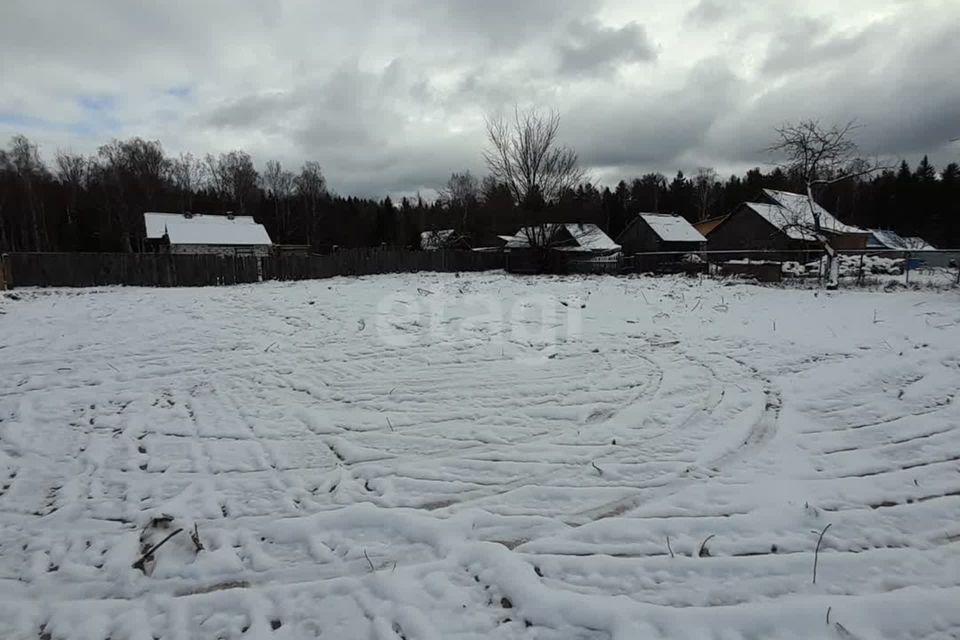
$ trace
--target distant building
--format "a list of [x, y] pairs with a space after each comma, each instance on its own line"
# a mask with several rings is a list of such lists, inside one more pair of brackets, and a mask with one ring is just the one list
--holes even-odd
[[174, 254], [242, 255], [268, 256], [273, 244], [265, 228], [250, 216], [163, 213], [147, 212], [144, 216], [146, 235], [145, 249], [154, 252], [166, 252]]
[[707, 239], [684, 218], [678, 215], [657, 213], [641, 213], [632, 220], [618, 237], [617, 242], [622, 246], [625, 256], [645, 252], [692, 252], [703, 251]]
[[815, 202], [812, 211], [807, 195], [764, 189], [755, 202], [744, 202], [722, 219], [708, 234], [707, 248], [712, 251], [753, 250], [820, 250], [822, 244], [816, 236], [814, 211], [819, 218], [820, 234], [836, 249], [865, 249], [871, 233], [867, 230], [841, 222]]
[[466, 250], [470, 249], [470, 244], [465, 236], [456, 232], [454, 229], [427, 230], [420, 234], [420, 249], [428, 251], [434, 251], [444, 249], [455, 249]]
[[539, 225], [522, 228], [512, 236], [500, 236], [506, 243], [503, 250], [507, 253], [507, 271], [529, 273], [546, 271], [567, 272], [614, 272], [618, 270], [622, 248], [595, 224], [567, 223], [545, 223]]

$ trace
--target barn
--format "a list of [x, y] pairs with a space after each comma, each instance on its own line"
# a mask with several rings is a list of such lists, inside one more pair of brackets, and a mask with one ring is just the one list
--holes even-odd
[[[754, 202], [742, 203], [720, 221], [708, 234], [707, 247], [709, 251], [755, 251], [759, 250], [800, 251], [806, 250], [819, 251], [821, 246], [813, 231], [815, 227], [814, 218], [807, 196], [800, 194], [764, 189]], [[865, 249], [871, 234], [867, 230], [843, 223], [815, 202], [814, 209], [819, 217], [821, 233], [835, 249]]]
[[238, 255], [268, 256], [273, 244], [264, 226], [255, 222], [252, 216], [215, 215], [186, 213], [182, 214], [172, 213], [146, 212], [143, 217], [146, 231], [145, 247], [147, 251], [177, 254]]
[[648, 252], [698, 252], [704, 249], [706, 238], [684, 218], [678, 215], [657, 213], [640, 213], [630, 222], [617, 239], [626, 255]]

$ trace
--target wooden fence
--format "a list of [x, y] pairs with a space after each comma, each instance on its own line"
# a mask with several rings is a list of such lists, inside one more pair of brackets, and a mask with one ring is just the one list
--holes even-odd
[[298, 280], [350, 275], [424, 271], [478, 271], [504, 268], [504, 260], [501, 254], [455, 251], [424, 252], [376, 248], [343, 250], [327, 255], [280, 255], [261, 258], [253, 256], [179, 255], [139, 253], [9, 253], [0, 264], [0, 282], [9, 287], [44, 286], [79, 287], [113, 285], [155, 286], [165, 287], [225, 285], [257, 282], [263, 280]]
[[12, 287], [12, 283], [8, 269], [8, 258], [7, 254], [0, 254], [0, 291], [7, 289]]

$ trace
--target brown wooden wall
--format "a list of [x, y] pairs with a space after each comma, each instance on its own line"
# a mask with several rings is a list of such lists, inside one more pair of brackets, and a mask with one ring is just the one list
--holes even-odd
[[742, 205], [736, 209], [719, 225], [709, 234], [707, 245], [707, 251], [762, 250], [781, 250], [800, 249], [784, 233], [761, 216], [748, 207]]
[[503, 254], [466, 251], [412, 251], [374, 248], [368, 249], [343, 250], [327, 255], [279, 255], [260, 258], [253, 256], [182, 255], [142, 253], [11, 253], [6, 256], [8, 286], [55, 286], [74, 287], [120, 285], [169, 287], [225, 285], [257, 282], [263, 280], [296, 280], [397, 272], [436, 271], [479, 271], [505, 268]]

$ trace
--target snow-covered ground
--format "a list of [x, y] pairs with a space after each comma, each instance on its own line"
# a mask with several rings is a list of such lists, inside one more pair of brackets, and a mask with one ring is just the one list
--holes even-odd
[[[18, 291], [19, 299], [0, 296], [0, 637], [24, 639], [281, 638], [393, 639], [566, 638], [957, 638], [960, 634], [960, 360], [960, 295], [955, 291], [815, 292], [672, 278], [516, 278], [494, 273], [404, 275], [203, 289]], [[147, 549], [182, 528], [138, 568], [132, 567]], [[814, 583], [815, 548], [823, 532]]]

